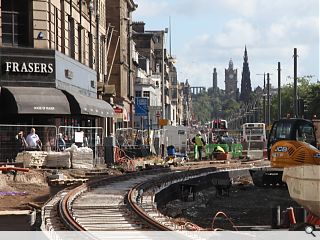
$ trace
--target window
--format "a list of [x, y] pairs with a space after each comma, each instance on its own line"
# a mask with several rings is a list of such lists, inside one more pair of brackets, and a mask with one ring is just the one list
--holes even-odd
[[150, 92], [148, 91], [144, 91], [143, 93], [143, 97], [148, 97], [149, 99], [150, 95]]
[[2, 0], [1, 2], [2, 10], [1, 8], [2, 20], [2, 42], [4, 46], [29, 46], [29, 39], [28, 10], [28, 0]]
[[312, 145], [314, 144], [315, 138], [313, 130], [313, 126], [309, 124], [305, 123], [307, 124], [301, 125], [300, 125], [296, 132], [296, 139], [299, 141], [303, 141], [308, 143]]
[[142, 96], [141, 93], [142, 95], [141, 91], [136, 91], [135, 96], [136, 97], [142, 97]]

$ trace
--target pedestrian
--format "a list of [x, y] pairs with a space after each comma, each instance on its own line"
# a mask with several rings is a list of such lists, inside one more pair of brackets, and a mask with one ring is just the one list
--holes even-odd
[[197, 153], [198, 155], [200, 160], [202, 160], [202, 150], [203, 148], [206, 144], [204, 140], [201, 135], [201, 134], [200, 130], [192, 140], [193, 144], [194, 142], [195, 148], [195, 159], [197, 159]]
[[63, 134], [61, 133], [59, 133], [58, 138], [58, 147], [59, 151], [64, 151], [66, 147], [66, 144], [64, 139], [63, 138]]
[[35, 128], [31, 128], [31, 130], [26, 139], [26, 141], [28, 145], [28, 149], [31, 150], [41, 150], [42, 148], [42, 143], [39, 137], [36, 133], [36, 132]]
[[26, 149], [28, 145], [25, 138], [24, 137], [24, 133], [23, 131], [19, 131], [15, 138], [16, 142], [16, 152], [18, 153], [23, 151], [26, 150]]

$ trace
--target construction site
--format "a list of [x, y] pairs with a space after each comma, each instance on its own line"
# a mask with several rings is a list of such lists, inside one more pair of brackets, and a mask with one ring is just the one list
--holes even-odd
[[[221, 231], [225, 230], [242, 231], [303, 230], [310, 225], [314, 231], [318, 229], [317, 205], [310, 205], [296, 197], [292, 198], [291, 186], [283, 182], [282, 171], [278, 171], [284, 154], [280, 154], [277, 159], [270, 162], [268, 156], [277, 156], [267, 151], [265, 132], [259, 130], [264, 124], [250, 124], [243, 130], [250, 133], [241, 135], [243, 143], [225, 141], [206, 144], [200, 153], [191, 142], [196, 137], [211, 137], [199, 132], [191, 132], [185, 127], [171, 127], [161, 132], [146, 133], [128, 129], [118, 130], [113, 142], [110, 146], [91, 140], [92, 145], [83, 146], [83, 135], [88, 129], [70, 129], [80, 133], [79, 144], [72, 144], [61, 151], [33, 151], [25, 150], [18, 153], [13, 161], [2, 163], [0, 178], [0, 219], [0, 230], [19, 231], [39, 230], [56, 232], [69, 230], [92, 231], [110, 231], [155, 230], [175, 231], [179, 230], [196, 231]], [[92, 136], [97, 136], [96, 129], [90, 129]], [[276, 150], [271, 152], [284, 151], [284, 145]], [[217, 152], [217, 146], [224, 150]]]

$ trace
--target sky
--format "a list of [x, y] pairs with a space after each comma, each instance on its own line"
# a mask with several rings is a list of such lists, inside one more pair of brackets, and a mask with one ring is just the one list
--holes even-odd
[[319, 0], [133, 0], [139, 6], [133, 13], [133, 21], [145, 21], [145, 30], [163, 30], [170, 27], [169, 18], [171, 23], [171, 38], [169, 32], [165, 41], [169, 50], [171, 41], [171, 53], [177, 60], [176, 64], [179, 82], [185, 82], [187, 78], [191, 86], [197, 86], [212, 87], [212, 78], [213, 68], [217, 68], [218, 76], [218, 87], [225, 90], [224, 71], [227, 67], [231, 58], [235, 67], [238, 71], [238, 87], [240, 88], [243, 62], [244, 48], [247, 47], [252, 89], [263, 85], [263, 73], [270, 73], [270, 81], [273, 87], [278, 85], [277, 74], [278, 62], [281, 62], [281, 85], [292, 83], [294, 74], [293, 65], [293, 56], [294, 48], [297, 48], [298, 58], [298, 77], [312, 76], [311, 82], [319, 81]]

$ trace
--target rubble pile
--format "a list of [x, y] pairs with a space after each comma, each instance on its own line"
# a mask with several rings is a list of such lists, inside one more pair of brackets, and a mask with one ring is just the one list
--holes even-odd
[[70, 152], [71, 156], [71, 162], [72, 168], [81, 169], [91, 169], [94, 167], [93, 158], [93, 151], [91, 148], [85, 147], [77, 147], [76, 145], [72, 145], [71, 147], [66, 149], [65, 151], [68, 152]]

